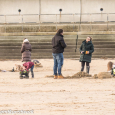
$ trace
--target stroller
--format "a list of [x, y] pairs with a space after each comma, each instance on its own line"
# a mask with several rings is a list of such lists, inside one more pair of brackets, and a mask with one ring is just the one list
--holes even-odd
[[24, 79], [29, 79], [29, 71], [25, 70], [21, 70], [19, 73], [20, 75], [20, 79], [26, 78]]

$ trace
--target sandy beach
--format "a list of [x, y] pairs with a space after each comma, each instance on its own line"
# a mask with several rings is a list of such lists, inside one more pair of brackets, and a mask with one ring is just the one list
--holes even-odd
[[[46, 78], [45, 76], [54, 74], [53, 73], [53, 60], [51, 59], [41, 59], [39, 60], [43, 67], [34, 69], [35, 77], [34, 79], [31, 79], [31, 73], [30, 75], [30, 79], [19, 79], [19, 72], [0, 72], [0, 111], [3, 110], [33, 110], [35, 115], [89, 115], [115, 115], [115, 78], [105, 79], [92, 79], [88, 77], [77, 79], [60, 79]], [[64, 61], [63, 72], [62, 72], [65, 77], [70, 76], [80, 71], [81, 66], [80, 65], [80, 61], [76, 60], [65, 59]], [[99, 60], [92, 60], [90, 72], [91, 75], [97, 74], [100, 72], [106, 72], [107, 70], [107, 63], [110, 61], [114, 62], [114, 60], [105, 60], [101, 59]], [[15, 64], [20, 64], [21, 66], [22, 62], [20, 61], [0, 61], [0, 69], [3, 70], [11, 70], [14, 66], [15, 68]]]

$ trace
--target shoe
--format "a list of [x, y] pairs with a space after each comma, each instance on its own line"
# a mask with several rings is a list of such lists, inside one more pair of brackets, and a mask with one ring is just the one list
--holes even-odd
[[59, 74], [58, 79], [64, 79], [64, 78], [61, 74], [60, 76]]
[[56, 75], [54, 75], [54, 79], [57, 79], [59, 77]]
[[86, 66], [86, 73], [88, 73], [89, 75], [90, 66]]

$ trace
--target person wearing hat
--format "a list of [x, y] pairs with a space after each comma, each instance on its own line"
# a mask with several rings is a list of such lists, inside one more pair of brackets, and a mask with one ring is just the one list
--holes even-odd
[[23, 41], [22, 47], [21, 48], [22, 58], [22, 62], [30, 62], [31, 60], [31, 50], [32, 52], [31, 44], [30, 44], [28, 39], [25, 38]]

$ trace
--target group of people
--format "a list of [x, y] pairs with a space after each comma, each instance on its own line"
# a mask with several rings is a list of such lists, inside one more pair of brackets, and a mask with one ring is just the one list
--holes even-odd
[[[64, 78], [62, 74], [62, 70], [64, 59], [63, 53], [65, 48], [67, 47], [67, 45], [64, 40], [63, 31], [62, 29], [59, 29], [55, 36], [52, 39], [52, 54], [54, 62], [53, 72], [54, 76], [54, 79], [62, 79]], [[80, 57], [81, 67], [81, 71], [84, 71], [84, 67], [86, 63], [86, 72], [89, 73], [91, 60], [92, 54], [94, 51], [94, 47], [92, 42], [92, 38], [91, 37], [87, 37], [86, 40], [83, 41], [80, 47], [80, 55], [81, 53]], [[24, 68], [24, 69], [29, 70], [30, 67], [31, 69], [32, 78], [34, 78], [34, 74], [33, 71], [34, 67], [34, 63], [32, 62], [31, 61], [31, 50], [32, 52], [31, 44], [30, 44], [28, 39], [25, 38], [23, 41], [22, 48], [21, 47], [22, 59], [22, 63], [23, 61], [27, 62], [23, 64]]]
[[[54, 53], [52, 53], [54, 61], [54, 66], [53, 70], [54, 72], [54, 79], [62, 79], [64, 78], [62, 74], [62, 70], [64, 58], [63, 55], [64, 50], [67, 46], [67, 45], [64, 40], [63, 31], [62, 29], [59, 29], [55, 36], [52, 39], [52, 52]], [[89, 75], [90, 65], [89, 65], [91, 62], [92, 54], [94, 51], [94, 47], [92, 42], [92, 38], [91, 37], [87, 37], [86, 40], [83, 41], [80, 47], [80, 51], [79, 49], [81, 55], [80, 56], [81, 67], [81, 71], [84, 71], [85, 62], [86, 64], [86, 71]]]

